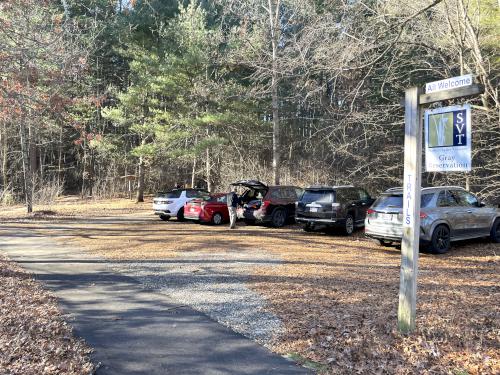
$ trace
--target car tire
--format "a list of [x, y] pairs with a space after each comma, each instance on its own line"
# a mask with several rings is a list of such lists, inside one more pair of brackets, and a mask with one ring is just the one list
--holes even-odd
[[272, 226], [277, 228], [281, 227], [285, 224], [286, 220], [286, 214], [285, 210], [280, 208], [276, 208], [273, 212], [272, 216], [271, 221]]
[[388, 247], [392, 246], [393, 242], [392, 241], [388, 241], [383, 239], [377, 239], [376, 241], [379, 246]]
[[170, 218], [170, 216], [166, 215], [160, 215], [159, 218], [163, 221], [168, 221]]
[[222, 224], [223, 220], [223, 218], [221, 214], [217, 212], [215, 213], [214, 213], [211, 220], [212, 224], [217, 225], [218, 225]]
[[303, 228], [304, 231], [307, 232], [313, 232], [314, 230], [314, 225], [313, 225], [310, 223], [306, 223]]
[[493, 243], [500, 243], [500, 218], [497, 218], [494, 222], [490, 233], [490, 237]]
[[431, 241], [429, 246], [429, 250], [434, 253], [439, 254], [444, 254], [449, 250], [451, 241], [450, 230], [446, 225], [438, 225], [434, 230], [431, 237]]
[[354, 231], [354, 218], [352, 215], [348, 214], [346, 217], [343, 229], [344, 234], [347, 235], [352, 235], [352, 234]]
[[177, 220], [179, 221], [183, 221], [185, 220], [184, 215], [184, 208], [182, 208], [184, 207], [180, 208], [177, 214]]

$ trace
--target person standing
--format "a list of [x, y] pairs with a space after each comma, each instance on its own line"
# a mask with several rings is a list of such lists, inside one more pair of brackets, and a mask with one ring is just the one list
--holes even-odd
[[236, 193], [237, 189], [238, 188], [234, 187], [231, 193], [228, 194], [227, 200], [227, 204], [229, 213], [230, 221], [230, 229], [235, 229], [236, 227], [237, 213], [237, 205], [238, 207], [239, 198], [237, 194]]

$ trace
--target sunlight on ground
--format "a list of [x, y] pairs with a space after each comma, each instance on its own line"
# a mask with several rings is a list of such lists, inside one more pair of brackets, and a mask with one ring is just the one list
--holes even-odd
[[[439, 256], [422, 253], [420, 257], [417, 333], [407, 337], [399, 335], [395, 329], [398, 298], [400, 254], [399, 249], [379, 247], [358, 232], [352, 237], [320, 233], [305, 233], [297, 226], [276, 229], [242, 224], [233, 232], [225, 226], [200, 225], [196, 223], [172, 221], [162, 222], [152, 214], [151, 203], [138, 204], [122, 199], [108, 202], [62, 202], [43, 208], [57, 213], [42, 219], [59, 224], [48, 228], [42, 220], [19, 224], [13, 219], [7, 226], [23, 225], [55, 239], [66, 245], [82, 247], [105, 258], [127, 260], [153, 260], [178, 256], [185, 252], [239, 252], [266, 251], [284, 262], [255, 268], [248, 276], [248, 285], [266, 298], [272, 311], [282, 319], [286, 330], [272, 342], [272, 348], [279, 353], [296, 353], [305, 358], [322, 364], [327, 373], [342, 373], [348, 368], [362, 373], [380, 371], [391, 373], [440, 373], [463, 371], [470, 374], [498, 373], [500, 369], [498, 344], [500, 308], [498, 304], [499, 260], [500, 245], [482, 240], [456, 244], [448, 254]], [[76, 220], [66, 220], [77, 217], [121, 217], [121, 222], [99, 220], [80, 223]]]

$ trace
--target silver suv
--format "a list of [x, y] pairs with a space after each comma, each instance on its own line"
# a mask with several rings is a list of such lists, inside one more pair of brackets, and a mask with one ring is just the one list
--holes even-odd
[[[420, 231], [420, 244], [426, 246], [433, 252], [441, 254], [449, 250], [451, 241], [490, 236], [493, 242], [500, 242], [500, 208], [488, 207], [477, 199], [478, 198], [461, 187], [446, 186], [440, 187], [423, 188], [421, 192]], [[400, 242], [402, 237], [402, 218], [403, 190], [399, 188], [394, 188], [386, 191], [378, 198], [367, 212], [365, 223], [365, 232], [366, 236], [376, 239], [380, 245], [389, 246], [394, 242]]]

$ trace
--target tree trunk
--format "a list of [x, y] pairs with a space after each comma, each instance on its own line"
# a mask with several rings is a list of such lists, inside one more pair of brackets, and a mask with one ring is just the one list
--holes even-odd
[[191, 188], [194, 188], [196, 178], [196, 174], [197, 160], [196, 155], [193, 159], [193, 162], [191, 176]]
[[27, 212], [30, 213], [33, 211], [32, 202], [33, 189], [32, 180], [32, 173], [29, 162], [30, 158], [29, 151], [29, 141], [26, 129], [25, 119], [21, 119], [20, 124], [20, 133], [21, 153], [23, 172], [24, 193]]
[[208, 147], [206, 150], [206, 175], [207, 189], [210, 193], [212, 191], [211, 164], [211, 159], [210, 150]]
[[4, 122], [2, 122], [2, 129], [0, 129], [0, 144], [2, 148], [2, 163], [1, 161], [2, 169], [2, 182], [3, 190], [7, 190], [9, 185], [8, 176], [8, 151], [7, 134], [7, 130], [6, 126]]
[[270, 26], [271, 35], [272, 57], [271, 90], [273, 125], [273, 159], [272, 164], [274, 185], [279, 185], [280, 181], [280, 133], [279, 110], [278, 81], [279, 81], [277, 67], [278, 30], [278, 21], [280, 2], [279, 0], [275, 3], [275, 7], [273, 7], [273, 0], [268, 0], [268, 6]]
[[57, 175], [58, 186], [61, 187], [62, 183], [62, 154], [63, 156], [62, 150], [63, 146], [62, 142], [63, 134], [63, 127], [61, 124], [59, 136], [58, 151], [58, 177]]
[[[195, 155], [193, 158], [193, 163], [191, 175], [191, 188], [195, 188], [196, 176], [197, 160], [197, 156]], [[196, 147], [197, 143], [197, 136], [195, 136], [194, 146], [195, 145]]]
[[81, 194], [81, 198], [83, 198], [85, 197], [86, 185], [87, 174], [86, 167], [86, 157], [87, 159], [86, 151], [85, 142], [83, 142], [83, 148], [82, 167], [83, 168], [82, 175], [82, 179]]
[[[137, 190], [136, 203], [143, 202], [144, 202], [145, 179], [145, 168], [144, 159], [142, 155], [139, 157], [138, 168], [138, 175], [137, 180], [138, 182], [137, 186]], [[145, 141], [143, 139], [142, 144], [145, 144]]]

